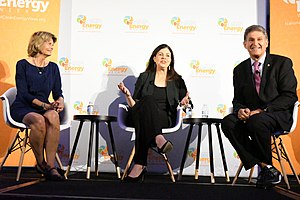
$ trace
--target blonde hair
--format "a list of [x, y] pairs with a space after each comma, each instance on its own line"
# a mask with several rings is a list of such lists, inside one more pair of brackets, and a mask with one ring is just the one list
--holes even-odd
[[40, 49], [43, 44], [51, 39], [52, 39], [54, 43], [58, 40], [57, 39], [55, 35], [49, 32], [42, 31], [38, 31], [33, 34], [30, 39], [29, 42], [27, 50], [28, 56], [33, 57], [39, 53], [40, 51]]

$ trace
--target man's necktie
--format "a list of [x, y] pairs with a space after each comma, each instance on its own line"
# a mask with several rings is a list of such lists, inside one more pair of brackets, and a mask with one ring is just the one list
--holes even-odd
[[253, 65], [254, 65], [254, 75], [256, 90], [259, 95], [259, 93], [261, 80], [259, 68], [260, 63], [256, 61], [255, 61]]

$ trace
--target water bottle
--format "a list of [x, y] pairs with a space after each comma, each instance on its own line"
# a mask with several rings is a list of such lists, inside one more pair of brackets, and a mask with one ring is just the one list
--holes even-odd
[[209, 112], [207, 104], [203, 104], [202, 111], [202, 118], [208, 118], [208, 110]]
[[186, 117], [190, 118], [191, 116], [192, 118], [192, 108], [190, 104], [189, 103], [186, 107], [185, 113], [186, 111]]
[[94, 107], [92, 102], [89, 102], [87, 108], [87, 114], [89, 115], [93, 114]]

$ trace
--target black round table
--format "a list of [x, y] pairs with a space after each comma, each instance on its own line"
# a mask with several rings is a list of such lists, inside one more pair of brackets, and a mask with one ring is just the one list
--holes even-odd
[[98, 158], [99, 136], [99, 123], [104, 121], [107, 125], [111, 142], [114, 159], [114, 162], [118, 178], [120, 178], [120, 168], [118, 165], [118, 158], [116, 152], [113, 134], [111, 124], [111, 122], [117, 122], [117, 117], [113, 116], [97, 115], [73, 115], [73, 120], [81, 121], [80, 122], [74, 142], [68, 165], [66, 172], [66, 178], [70, 170], [74, 156], [82, 129], [83, 123], [86, 122], [91, 122], [90, 130], [90, 134], [88, 150], [87, 171], [87, 179], [91, 178], [90, 177], [91, 159], [92, 151], [92, 147], [94, 132], [94, 128], [96, 125], [96, 131], [95, 152], [95, 170], [97, 177], [98, 175]]
[[220, 149], [222, 157], [223, 165], [227, 183], [228, 182], [230, 182], [224, 151], [223, 144], [220, 131], [220, 127], [219, 127], [222, 120], [223, 119], [215, 118], [184, 118], [182, 123], [189, 124], [190, 126], [189, 131], [188, 133], [184, 151], [178, 176], [178, 180], [181, 180], [183, 170], [186, 159], [188, 149], [191, 136], [194, 125], [198, 125], [198, 131], [197, 150], [197, 154], [195, 170], [195, 179], [198, 179], [199, 162], [200, 152], [201, 135], [202, 131], [202, 125], [208, 125], [208, 131], [209, 149], [210, 163], [211, 179], [211, 183], [215, 183], [214, 174], [213, 154], [212, 141], [212, 136], [211, 125], [213, 124], [216, 126], [219, 142]]

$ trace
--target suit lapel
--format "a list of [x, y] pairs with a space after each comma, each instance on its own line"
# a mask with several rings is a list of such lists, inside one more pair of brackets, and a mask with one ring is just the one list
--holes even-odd
[[264, 89], [266, 85], [267, 80], [268, 78], [271, 65], [271, 59], [268, 53], [266, 56], [266, 58], [264, 62], [263, 71], [261, 80], [260, 91], [259, 96], [263, 95], [261, 91], [264, 91]]
[[247, 65], [246, 70], [246, 74], [247, 80], [249, 77], [249, 81], [251, 82], [253, 92], [256, 94], [257, 94], [256, 90], [255, 85], [254, 75], [252, 69], [251, 60], [250, 57], [246, 63], [246, 67]]

